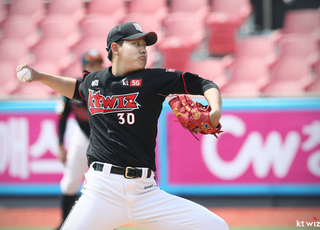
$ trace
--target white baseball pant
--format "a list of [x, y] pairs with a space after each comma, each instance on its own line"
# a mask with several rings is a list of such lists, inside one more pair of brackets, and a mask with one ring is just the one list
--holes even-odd
[[81, 129], [77, 123], [73, 128], [72, 137], [67, 154], [67, 159], [66, 164], [64, 168], [63, 177], [60, 183], [61, 192], [65, 195], [73, 195], [78, 194], [80, 186], [83, 182], [84, 174], [88, 169], [87, 163], [86, 152], [89, 142], [89, 140], [85, 133]]
[[110, 174], [111, 164], [104, 164], [102, 172], [93, 170], [92, 164], [85, 176], [86, 179], [81, 190], [82, 194], [78, 201], [73, 208], [62, 227], [63, 230], [112, 230], [124, 224], [130, 223], [145, 229], [160, 230], [184, 230], [188, 229], [199, 230], [229, 230], [228, 226], [224, 220], [204, 207], [190, 201], [167, 193], [158, 187], [154, 178], [154, 173], [150, 178], [146, 178], [147, 173], [147, 169], [143, 169], [143, 178], [127, 179], [123, 175]]

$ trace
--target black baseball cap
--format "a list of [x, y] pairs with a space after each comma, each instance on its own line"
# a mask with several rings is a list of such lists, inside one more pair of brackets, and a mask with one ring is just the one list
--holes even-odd
[[107, 38], [107, 50], [108, 52], [110, 48], [112, 43], [117, 42], [121, 40], [134, 40], [139, 39], [144, 37], [146, 42], [146, 45], [149, 46], [155, 44], [157, 41], [157, 34], [154, 32], [150, 32], [144, 33], [138, 23], [134, 22], [127, 22], [116, 26], [112, 29], [110, 31]]

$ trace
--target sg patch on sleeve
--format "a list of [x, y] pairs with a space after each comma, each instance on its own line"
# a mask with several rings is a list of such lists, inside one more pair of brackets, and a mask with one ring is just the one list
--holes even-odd
[[130, 87], [140, 87], [142, 84], [142, 79], [132, 79], [130, 82]]

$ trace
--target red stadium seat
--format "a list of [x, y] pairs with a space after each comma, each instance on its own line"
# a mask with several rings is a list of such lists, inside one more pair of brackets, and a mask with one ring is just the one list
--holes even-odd
[[301, 9], [297, 10], [290, 10], [285, 13], [283, 24], [283, 28], [277, 30], [273, 32], [275, 39], [279, 40], [284, 37], [308, 36], [312, 39], [319, 43], [320, 43], [320, 13], [319, 15], [320, 10], [314, 9]]
[[121, 22], [125, 15], [126, 11], [126, 5], [124, 0], [91, 0], [88, 4], [87, 13], [87, 17], [94, 16], [101, 16], [109, 18], [113, 20], [118, 24], [121, 23]]
[[209, 7], [208, 0], [187, 1], [184, 0], [171, 0], [170, 2], [169, 9], [169, 13], [187, 13], [192, 14], [192, 17], [199, 17], [203, 19], [205, 19], [209, 12]]
[[211, 54], [216, 55], [224, 55], [233, 53], [235, 50], [236, 34], [241, 25], [243, 25], [246, 19], [248, 18], [252, 11], [252, 8], [249, 0], [216, 0], [212, 2], [211, 9], [206, 22], [209, 34], [209, 43], [208, 47]]
[[314, 64], [319, 60], [320, 56], [319, 49], [317, 45], [317, 42], [313, 40], [308, 36], [294, 36], [292, 37], [285, 37], [279, 41], [279, 48], [280, 56], [283, 57], [301, 57], [306, 59], [310, 65]]
[[263, 96], [304, 96], [308, 87], [309, 87], [313, 80], [311, 73], [311, 68], [309, 64], [305, 58], [297, 57], [284, 57], [278, 59], [276, 63], [272, 66], [271, 71], [271, 78], [269, 83], [263, 90]]
[[270, 39], [266, 37], [260, 36], [250, 36], [236, 42], [236, 46], [234, 56], [235, 59], [244, 58], [248, 58], [252, 59], [256, 58], [264, 61], [267, 66], [271, 65], [276, 59], [275, 45], [273, 41], [273, 40]]
[[211, 22], [211, 20], [216, 21], [221, 23], [226, 22], [234, 23], [238, 25], [239, 26], [241, 26], [250, 15], [252, 11], [253, 10], [251, 5], [250, 0], [236, 0], [238, 1], [230, 0], [214, 0], [211, 4], [210, 15], [211, 19], [208, 21]]
[[0, 41], [0, 62], [9, 62], [13, 63], [18, 64], [24, 63], [29, 61], [28, 56], [28, 48], [19, 40], [8, 39], [4, 39]]
[[63, 71], [62, 75], [67, 77], [76, 78], [80, 78], [82, 75], [82, 67], [80, 62], [78, 61], [75, 62]]
[[61, 76], [62, 71], [59, 68], [56, 64], [49, 60], [40, 60], [42, 61], [37, 61], [32, 64], [33, 69], [34, 68], [38, 71], [52, 74], [53, 75]]
[[205, 26], [200, 20], [196, 18], [192, 18], [188, 17], [184, 14], [174, 13], [176, 14], [171, 14], [166, 18], [164, 26], [165, 26], [166, 33], [166, 37], [178, 37], [194, 44], [198, 44], [204, 40], [205, 36]]
[[24, 16], [28, 17], [32, 20], [37, 24], [41, 22], [45, 16], [46, 11], [45, 9], [45, 5], [43, 0], [11, 0], [11, 2], [9, 6], [8, 17], [15, 15], [16, 16]]
[[208, 41], [208, 50], [211, 55], [224, 56], [222, 55], [232, 54], [235, 52], [237, 27], [231, 24], [225, 23], [221, 23], [223, 24], [217, 24], [208, 26], [209, 30]]
[[159, 49], [162, 54], [163, 58], [163, 67], [168, 68], [176, 69], [182, 71], [184, 71], [188, 64], [190, 58], [195, 48], [200, 45], [203, 41], [205, 37], [205, 28], [203, 23], [201, 19], [197, 18], [188, 17], [184, 14], [174, 13], [176, 14], [169, 14], [165, 21], [166, 34], [162, 42], [158, 45]]
[[131, 13], [138, 14], [144, 14], [151, 15], [161, 21], [163, 21], [165, 17], [166, 17], [168, 12], [167, 1], [165, 0], [136, 0], [132, 1], [129, 1], [128, 8], [128, 14], [133, 14]]
[[237, 27], [231, 24], [223, 23], [224, 24], [220, 24], [212, 25], [208, 26], [209, 30], [208, 40], [208, 50], [211, 55], [224, 56], [222, 55], [232, 54], [234, 53], [236, 44], [236, 39]]
[[35, 23], [29, 17], [23, 16], [12, 16], [7, 18], [3, 25], [2, 31], [3, 35], [2, 39], [15, 39], [25, 44], [25, 46], [29, 48], [33, 46], [39, 41], [40, 37], [38, 33], [37, 27]]
[[42, 40], [46, 40], [57, 39], [63, 41], [68, 47], [72, 47], [79, 42], [80, 38], [81, 38], [80, 34], [80, 30], [78, 24], [72, 20], [70, 20], [70, 17], [65, 15], [50, 15], [45, 18], [41, 24], [40, 28], [42, 32]]
[[255, 58], [240, 58], [235, 60], [230, 69], [230, 75], [228, 83], [224, 87], [221, 92], [223, 96], [228, 97], [260, 97], [262, 88], [265, 87], [269, 80], [270, 80], [269, 75], [269, 70], [267, 66], [263, 60]]
[[73, 20], [77, 23], [79, 23], [84, 19], [85, 15], [85, 6], [83, 1], [81, 0], [51, 0], [49, 4], [48, 5], [48, 9], [47, 14], [50, 15], [62, 15], [69, 16], [69, 20]]
[[217, 84], [220, 90], [223, 89], [227, 82], [228, 81], [225, 74], [225, 67], [223, 61], [220, 59], [207, 58], [209, 59], [207, 59], [194, 61], [190, 61], [188, 66], [186, 70], [189, 72], [196, 74], [201, 77], [212, 81]]
[[72, 62], [70, 55], [70, 51], [68, 46], [63, 41], [55, 39], [51, 40], [43, 40], [36, 45], [33, 49], [33, 53], [35, 58], [34, 63], [31, 65], [36, 65], [40, 66], [42, 64], [46, 65], [48, 62], [52, 64], [57, 70], [62, 71], [69, 66]]
[[15, 63], [2, 61], [0, 63], [0, 72], [3, 73], [1, 77], [0, 78], [0, 98], [8, 96], [14, 93], [17, 89], [19, 85], [19, 81], [17, 80], [16, 73], [16, 67]]
[[33, 82], [29, 84], [29, 83], [20, 84], [19, 87], [14, 93], [15, 96], [20, 97], [26, 99], [48, 99], [55, 96], [55, 97], [59, 94], [57, 93], [47, 86], [39, 82]]
[[81, 26], [82, 32], [82, 40], [92, 39], [101, 40], [106, 44], [106, 40], [108, 35], [108, 33], [111, 29], [117, 25], [117, 21], [109, 17], [88, 17], [82, 22]]
[[288, 11], [285, 15], [284, 21], [283, 32], [285, 34], [314, 34], [312, 33], [318, 34], [315, 36], [319, 36], [320, 24], [320, 19], [318, 11], [315, 9], [302, 9], [298, 10], [294, 10]]
[[176, 69], [180, 71], [185, 71], [189, 63], [191, 55], [193, 50], [190, 46], [190, 45], [186, 43], [187, 42], [183, 43], [179, 39], [175, 38], [171, 38], [169, 39], [165, 39], [165, 45], [161, 44], [159, 49], [162, 56], [162, 67], [165, 68]]

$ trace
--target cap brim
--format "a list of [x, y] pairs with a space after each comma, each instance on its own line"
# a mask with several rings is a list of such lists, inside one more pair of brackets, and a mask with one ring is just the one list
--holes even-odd
[[154, 32], [149, 32], [147, 33], [139, 33], [131, 35], [125, 38], [122, 38], [122, 40], [135, 40], [143, 38], [145, 38], [146, 44], [148, 46], [154, 45], [157, 41], [157, 34]]

